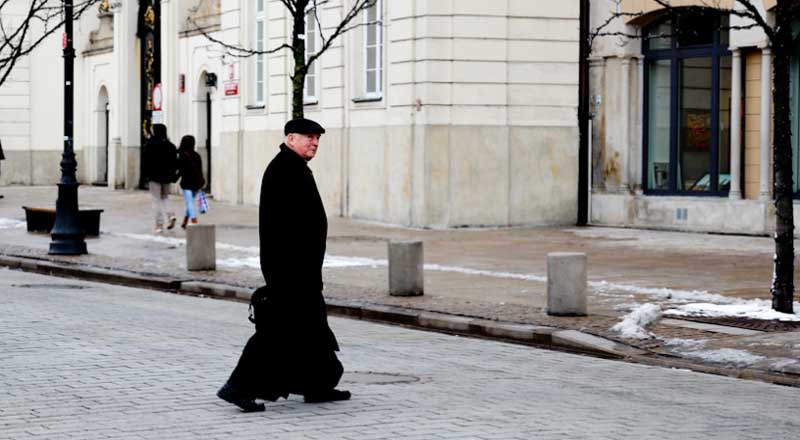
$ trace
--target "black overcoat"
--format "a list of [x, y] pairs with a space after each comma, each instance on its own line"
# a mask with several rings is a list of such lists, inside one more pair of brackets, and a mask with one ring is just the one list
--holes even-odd
[[163, 184], [167, 184], [175, 182], [178, 177], [178, 159], [177, 150], [174, 144], [165, 138], [161, 139], [153, 137], [145, 144], [144, 153], [144, 170], [145, 180], [157, 182]]
[[259, 227], [261, 268], [267, 285], [254, 292], [252, 301], [255, 309], [256, 332], [247, 343], [236, 367], [228, 380], [229, 385], [246, 395], [272, 400], [294, 394], [320, 393], [335, 388], [343, 373], [343, 368], [335, 353], [339, 348], [335, 337], [328, 325], [325, 302], [322, 293], [322, 270], [327, 232], [327, 220], [322, 202], [312, 174], [304, 159], [282, 144], [280, 151], [267, 167], [262, 180], [259, 215]]
[[325, 351], [338, 350], [338, 344], [334, 335], [328, 326], [326, 308], [323, 296], [322, 267], [326, 248], [327, 228], [327, 219], [321, 198], [311, 171], [302, 157], [282, 143], [279, 152], [267, 167], [263, 176], [261, 189], [259, 215], [260, 258], [262, 273], [279, 312], [272, 321], [278, 323], [282, 341], [294, 347]]

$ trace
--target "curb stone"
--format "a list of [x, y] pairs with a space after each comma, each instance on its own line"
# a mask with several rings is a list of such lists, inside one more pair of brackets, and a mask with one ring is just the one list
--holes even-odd
[[[327, 301], [329, 312], [333, 314], [358, 319], [403, 325], [410, 327], [464, 335], [486, 337], [548, 348], [564, 348], [581, 352], [620, 358], [626, 357], [624, 345], [575, 331], [568, 331], [550, 327], [501, 322], [434, 312], [418, 311], [397, 307], [374, 304], [354, 305], [336, 301]], [[64, 263], [4, 255], [0, 255], [0, 266], [50, 275], [111, 283], [137, 287], [232, 300], [249, 301], [253, 289], [203, 281], [180, 280], [162, 277], [156, 278], [122, 271], [86, 266], [74, 266]], [[560, 339], [551, 337], [560, 333], [565, 336]], [[641, 350], [627, 348], [643, 355]]]
[[201, 281], [185, 281], [180, 284], [179, 293], [185, 293], [215, 297], [226, 299], [234, 299], [244, 301], [249, 301], [252, 295], [252, 289]]
[[181, 280], [155, 275], [145, 275], [111, 269], [44, 260], [0, 255], [0, 266], [5, 266], [14, 269], [20, 269], [25, 271], [48, 275], [70, 278], [77, 278], [88, 281], [103, 282], [113, 284], [174, 292], [180, 288]]
[[[683, 369], [691, 371], [800, 387], [800, 377], [747, 369], [737, 369], [701, 364], [680, 358], [655, 354], [600, 337], [575, 330], [567, 330], [551, 327], [504, 322], [373, 304], [357, 305], [335, 300], [327, 301], [329, 313], [352, 318], [400, 325], [415, 328], [469, 336], [485, 337], [503, 341], [574, 352], [628, 361], [645, 365]], [[202, 295], [228, 300], [249, 301], [253, 289], [242, 287], [202, 281], [183, 280], [157, 275], [146, 275], [124, 271], [70, 263], [0, 254], [0, 267], [67, 278], [77, 278], [83, 280], [178, 293]]]

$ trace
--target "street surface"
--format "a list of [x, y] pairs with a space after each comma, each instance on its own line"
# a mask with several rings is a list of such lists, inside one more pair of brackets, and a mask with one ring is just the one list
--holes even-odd
[[331, 325], [340, 340], [346, 372], [340, 387], [354, 392], [352, 401], [311, 405], [298, 396], [268, 404], [266, 413], [244, 414], [213, 395], [225, 380], [252, 330], [245, 304], [64, 279], [0, 269], [0, 421], [0, 439], [324, 439], [773, 439], [796, 439], [800, 430], [800, 389], [599, 359], [494, 342], [412, 330], [331, 317]]

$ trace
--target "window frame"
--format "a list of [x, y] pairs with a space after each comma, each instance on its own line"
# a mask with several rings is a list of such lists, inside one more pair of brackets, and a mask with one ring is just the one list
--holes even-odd
[[[268, 57], [264, 54], [256, 54], [253, 58], [252, 68], [253, 82], [253, 91], [251, 97], [254, 107], [265, 107], [267, 99], [267, 82], [268, 84], [267, 63]], [[262, 0], [261, 5], [263, 9], [258, 10], [258, 1], [254, 2], [253, 37], [253, 47], [257, 50], [263, 51], [266, 47], [267, 19], [266, 14], [267, 4], [268, 0]], [[259, 23], [261, 23], [261, 31], [259, 36]], [[261, 75], [259, 75], [259, 63], [261, 67]], [[259, 37], [261, 45], [259, 47]]]
[[[321, 27], [321, 19], [319, 25], [316, 22], [314, 11], [315, 5], [311, 1], [306, 8], [305, 31], [305, 59], [307, 64], [309, 58], [317, 54], [321, 43], [321, 38], [320, 33]], [[320, 72], [319, 65], [322, 57], [318, 57], [309, 68], [304, 79], [303, 90], [303, 105], [314, 105], [319, 103], [319, 96], [321, 87], [320, 78]], [[313, 30], [314, 47], [316, 51], [310, 53], [308, 49], [308, 35], [309, 29]], [[309, 75], [315, 79], [315, 89], [313, 94], [309, 93], [308, 88]], [[319, 16], [319, 10], [315, 16]]]
[[[671, 35], [670, 47], [663, 49], [651, 49], [647, 36], [649, 30], [655, 29], [666, 20], [674, 20], [675, 15], [669, 14], [665, 18], [655, 21], [642, 29], [642, 52], [644, 56], [644, 73], [642, 122], [642, 187], [646, 195], [678, 195], [682, 196], [715, 197], [727, 196], [730, 190], [719, 190], [720, 118], [720, 88], [721, 58], [732, 54], [728, 47], [721, 40], [721, 32], [727, 32], [718, 28], [714, 31], [712, 44], [708, 44], [684, 47], [678, 47], [678, 37]], [[708, 173], [711, 187], [705, 191], [694, 191], [678, 188], [679, 137], [680, 95], [680, 78], [681, 60], [706, 57], [711, 59], [712, 78], [711, 85], [711, 141]], [[650, 87], [650, 61], [670, 60], [670, 124], [668, 189], [650, 189], [649, 147]], [[723, 15], [718, 13], [717, 20], [722, 19]], [[672, 22], [671, 29], [676, 25]]]
[[[362, 50], [363, 68], [363, 73], [362, 77], [363, 83], [363, 98], [370, 99], [380, 99], [383, 95], [383, 34], [381, 25], [383, 12], [382, 7], [383, 0], [377, 0], [374, 6], [376, 9], [376, 23], [369, 25], [369, 16], [366, 10], [364, 12], [363, 22], [364, 26]], [[376, 76], [376, 89], [373, 91], [369, 90], [369, 83], [368, 79], [370, 72], [375, 72]], [[369, 69], [369, 48], [375, 48], [375, 68]], [[373, 25], [375, 29], [375, 44], [371, 46], [368, 38], [369, 30]]]

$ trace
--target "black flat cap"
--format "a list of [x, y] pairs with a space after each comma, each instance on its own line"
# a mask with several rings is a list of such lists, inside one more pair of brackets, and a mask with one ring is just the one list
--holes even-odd
[[286, 122], [284, 129], [284, 134], [287, 135], [291, 133], [302, 134], [324, 134], [325, 130], [322, 126], [313, 120], [302, 118], [297, 118]]

